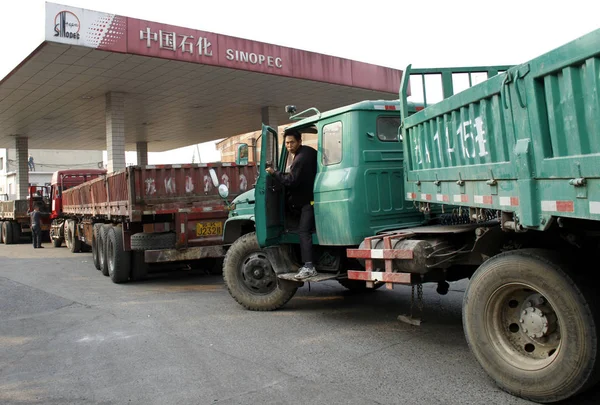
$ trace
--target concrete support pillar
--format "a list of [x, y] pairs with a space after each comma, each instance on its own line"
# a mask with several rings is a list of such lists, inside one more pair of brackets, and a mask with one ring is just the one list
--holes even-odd
[[144, 166], [148, 165], [148, 155], [147, 142], [136, 142], [137, 160], [137, 165]]
[[16, 157], [16, 189], [15, 191], [17, 199], [27, 199], [29, 182], [28, 157], [28, 138], [24, 137], [17, 137], [15, 141]]
[[126, 167], [125, 154], [125, 113], [124, 108], [125, 98], [125, 94], [116, 92], [110, 92], [106, 94], [105, 110], [106, 124], [106, 138], [107, 158], [108, 162], [107, 167], [108, 173], [121, 170]]
[[278, 131], [278, 128], [279, 124], [277, 118], [277, 112], [278, 108], [269, 106], [265, 106], [261, 108], [261, 115], [262, 123], [269, 126]]

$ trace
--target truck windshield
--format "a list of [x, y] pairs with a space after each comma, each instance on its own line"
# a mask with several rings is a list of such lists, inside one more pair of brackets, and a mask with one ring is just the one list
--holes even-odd
[[381, 116], [377, 118], [377, 135], [380, 140], [386, 142], [398, 142], [398, 129], [400, 126], [400, 117], [392, 116]]

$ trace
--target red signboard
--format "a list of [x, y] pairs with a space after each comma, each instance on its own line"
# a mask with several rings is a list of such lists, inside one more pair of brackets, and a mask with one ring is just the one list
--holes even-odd
[[230, 68], [324, 82], [392, 93], [397, 93], [400, 85], [401, 71], [393, 69], [315, 53], [192, 29], [49, 3], [46, 4], [46, 40], [112, 51]]

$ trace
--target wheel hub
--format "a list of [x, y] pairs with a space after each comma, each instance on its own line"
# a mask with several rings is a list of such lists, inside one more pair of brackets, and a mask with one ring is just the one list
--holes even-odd
[[255, 252], [250, 254], [242, 264], [242, 276], [245, 287], [254, 293], [265, 294], [269, 293], [277, 286], [277, 282], [275, 274], [272, 269], [270, 263], [266, 257], [262, 252]]
[[558, 319], [554, 309], [544, 296], [529, 285], [518, 283], [508, 283], [497, 290], [489, 297], [486, 312], [486, 325], [491, 341], [495, 342], [498, 353], [508, 362], [519, 368], [531, 370], [541, 369], [551, 363], [560, 347], [561, 337]]
[[519, 322], [520, 322], [522, 331], [531, 339], [538, 339], [550, 335], [556, 328], [556, 317], [553, 310], [548, 304], [545, 298], [539, 294], [532, 294], [524, 300], [520, 314]]
[[542, 311], [538, 308], [533, 307], [529, 307], [522, 311], [520, 321], [523, 332], [527, 334], [531, 338], [539, 338], [544, 336], [548, 332], [548, 328], [549, 324], [548, 320]]

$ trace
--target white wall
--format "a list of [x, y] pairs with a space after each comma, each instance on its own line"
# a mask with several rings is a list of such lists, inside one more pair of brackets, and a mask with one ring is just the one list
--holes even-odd
[[[30, 185], [44, 185], [51, 182], [52, 173], [58, 170], [69, 169], [76, 169], [95, 168], [102, 167], [103, 155], [102, 151], [86, 150], [57, 150], [29, 149], [29, 154], [33, 157], [35, 166], [35, 171], [29, 171], [29, 181]], [[14, 173], [16, 170], [16, 149], [0, 149], [0, 194], [8, 194], [9, 199], [14, 198], [16, 191], [16, 177]]]
[[[92, 168], [98, 168], [103, 160], [102, 151], [84, 150], [56, 150], [34, 149], [29, 149], [29, 154], [33, 157], [35, 165], [35, 171], [42, 172], [54, 172], [63, 169]], [[8, 149], [8, 172], [16, 170], [16, 149]]]

